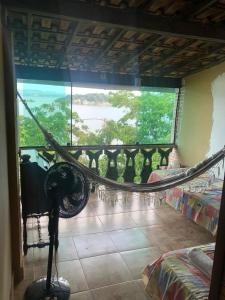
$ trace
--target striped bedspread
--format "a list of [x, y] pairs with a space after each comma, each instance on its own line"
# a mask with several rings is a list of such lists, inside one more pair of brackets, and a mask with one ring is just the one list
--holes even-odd
[[[165, 191], [164, 195], [166, 203], [178, 210], [185, 216], [191, 219], [199, 225], [204, 227], [214, 235], [216, 234], [217, 230], [219, 215], [220, 204], [222, 192], [223, 181], [219, 179], [215, 179], [214, 181], [207, 189], [202, 192], [195, 188], [191, 191], [185, 191], [180, 187], [176, 187]], [[172, 169], [168, 170], [159, 170], [155, 171], [150, 175], [149, 182], [157, 181], [180, 172], [180, 169]], [[209, 177], [206, 173], [198, 178], [192, 181], [194, 187], [198, 185], [198, 183], [209, 181]]]
[[[192, 265], [188, 257], [188, 253], [192, 248], [187, 248], [169, 252], [163, 255], [153, 263], [147, 266], [146, 267], [143, 273], [143, 279], [147, 293], [151, 296], [151, 299], [158, 300], [204, 300], [208, 299], [210, 284], [210, 279], [205, 276], [199, 269]], [[211, 244], [203, 245], [195, 247], [194, 248], [199, 248], [210, 257], [213, 259], [215, 246], [215, 242]]]

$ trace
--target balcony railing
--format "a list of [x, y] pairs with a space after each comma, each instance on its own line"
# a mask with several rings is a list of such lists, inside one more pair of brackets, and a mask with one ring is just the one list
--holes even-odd
[[[136, 144], [134, 145], [105, 145], [71, 146], [64, 146], [63, 148], [70, 152], [73, 156], [73, 157], [86, 165], [97, 173], [110, 179], [122, 182], [132, 182], [143, 183], [147, 182], [148, 178], [152, 171], [162, 166], [167, 166], [168, 164], [169, 155], [175, 145], [173, 144]], [[21, 156], [29, 151], [27, 150], [35, 150], [50, 163], [54, 163], [60, 161], [60, 157], [53, 149], [40, 146], [38, 147], [20, 147]]]

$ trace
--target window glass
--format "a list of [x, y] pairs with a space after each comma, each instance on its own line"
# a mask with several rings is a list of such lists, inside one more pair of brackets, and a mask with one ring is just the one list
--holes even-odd
[[[62, 145], [66, 145], [70, 144], [75, 145], [126, 144], [154, 144], [158, 143], [165, 144], [173, 141], [174, 118], [175, 114], [177, 94], [177, 90], [173, 89], [167, 90], [163, 89], [154, 90], [154, 89], [134, 91], [135, 90], [116, 90], [78, 87], [65, 83], [60, 84], [55, 82], [21, 81], [17, 83], [18, 90], [26, 101], [40, 122], [56, 139]], [[24, 107], [19, 101], [19, 138], [20, 146], [38, 146], [45, 145], [46, 143], [42, 134]]]
[[[56, 139], [61, 145], [66, 145], [71, 142], [71, 102], [70, 95], [67, 94], [67, 84], [59, 84], [54, 82], [20, 81], [17, 82], [17, 88], [22, 97], [26, 100], [29, 106], [39, 121]], [[43, 135], [25, 108], [22, 102], [19, 101], [19, 140], [20, 146], [38, 146], [45, 145], [46, 143]]]
[[72, 91], [73, 131], [73, 144], [77, 145], [106, 144], [133, 144], [137, 143], [144, 144], [169, 143], [173, 141], [173, 130], [177, 96], [177, 90], [145, 90], [141, 91], [96, 89], [73, 87]]

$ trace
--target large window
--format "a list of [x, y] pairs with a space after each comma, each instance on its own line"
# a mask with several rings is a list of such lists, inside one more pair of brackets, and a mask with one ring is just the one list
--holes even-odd
[[[30, 107], [42, 125], [47, 128], [61, 145], [66, 145], [70, 144], [75, 145], [112, 144], [154, 144], [159, 143], [164, 144], [173, 142], [174, 118], [176, 106], [177, 92], [175, 89], [171, 90], [141, 90], [137, 91], [127, 90], [115, 90], [88, 88], [72, 86], [69, 84], [58, 84], [50, 82], [42, 82], [18, 81], [18, 89], [21, 94], [27, 101]], [[25, 110], [22, 103], [19, 103], [19, 136], [20, 146], [36, 146], [45, 145], [44, 139], [41, 133], [29, 115]]]

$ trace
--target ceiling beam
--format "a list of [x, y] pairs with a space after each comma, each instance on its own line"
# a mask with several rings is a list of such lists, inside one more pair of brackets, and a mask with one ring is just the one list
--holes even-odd
[[185, 76], [185, 77], [198, 73], [210, 68], [218, 65], [219, 64], [224, 62], [225, 60], [225, 58], [221, 59], [217, 60], [219, 61], [215, 61], [212, 63], [210, 63], [207, 65], [202, 66], [201, 69], [200, 69], [196, 71], [197, 70], [193, 70], [191, 71], [186, 73]]
[[184, 45], [183, 47], [179, 47], [179, 48], [173, 51], [173, 52], [163, 56], [153, 65], [152, 61], [149, 63], [145, 64], [145, 65], [142, 69], [141, 67], [141, 72], [145, 72], [150, 68], [156, 69], [163, 64], [165, 65], [170, 59], [177, 55], [178, 55], [184, 51], [188, 48], [189, 48], [192, 43], [193, 45], [193, 41], [189, 42]]
[[189, 19], [194, 17], [195, 16], [199, 14], [203, 11], [217, 2], [219, 0], [210, 0], [212, 1], [206, 0], [201, 0], [203, 1], [199, 1], [196, 4], [192, 2], [189, 7], [185, 9], [184, 13], [182, 13], [182, 17], [185, 17]]
[[142, 9], [143, 10], [150, 7], [150, 5], [155, 1], [153, 0], [143, 0], [142, 4], [138, 6], [138, 9]]
[[100, 50], [100, 54], [94, 59], [93, 60], [91, 64], [92, 65], [97, 65], [97, 64], [111, 48], [113, 45], [115, 43], [122, 37], [125, 32], [125, 30], [122, 30], [120, 31], [108, 42], [103, 50]]
[[225, 43], [225, 31], [223, 27], [219, 27], [215, 25], [204, 24], [195, 22], [185, 21], [176, 17], [169, 16], [151, 15], [150, 14], [132, 9], [122, 10], [109, 7], [104, 7], [88, 2], [64, 0], [59, 0], [55, 1], [51, 0], [47, 1], [40, 0], [36, 1], [25, 0], [21, 1], [17, 0], [2, 0], [6, 7], [12, 7], [26, 11], [39, 11], [48, 16], [48, 14], [62, 16], [86, 21], [90, 22], [94, 22], [93, 25], [97, 22], [116, 27], [144, 32], [149, 32], [169, 36], [178, 36], [186, 38], [198, 39], [215, 42]]
[[80, 25], [78, 22], [77, 24], [73, 24], [73, 28], [72, 33], [70, 33], [64, 46], [64, 51], [60, 58], [58, 62], [58, 66], [56, 67], [61, 67], [61, 66], [69, 51], [69, 50], [73, 43], [73, 41], [76, 36], [79, 29]]
[[[131, 63], [137, 61], [140, 56], [145, 52], [151, 48], [154, 44], [162, 38], [161, 36], [157, 36], [155, 37], [154, 37], [147, 43], [137, 51], [137, 53], [133, 55], [132, 55], [131, 59], [127, 54], [126, 54], [121, 61], [120, 61], [115, 69], [120, 68], [120, 67]], [[128, 56], [128, 58], [126, 57]]]
[[16, 65], [16, 75], [17, 79], [38, 80], [50, 81], [71, 82], [83, 85], [91, 85], [112, 86], [122, 86], [135, 88], [144, 87], [158, 87], [173, 88], [177, 88], [181, 87], [181, 79], [179, 78], [148, 77], [144, 77], [138, 78], [134, 76], [112, 73], [88, 72], [84, 71], [80, 71], [61, 69], [51, 68], [31, 67]]
[[[183, 62], [180, 63], [176, 65], [171, 66], [167, 68], [162, 69], [159, 76], [162, 76], [167, 75], [174, 71], [178, 70], [183, 67], [184, 67], [189, 64], [192, 64], [190, 63], [200, 60], [198, 59], [203, 59], [208, 57], [211, 54], [221, 50], [224, 49], [224, 46], [217, 48], [215, 52], [215, 49], [214, 49], [208, 53], [204, 55], [200, 54], [198, 54], [190, 58], [190, 60]], [[216, 60], [215, 63], [216, 65]], [[225, 61], [225, 58], [224, 59]]]

